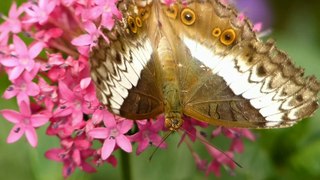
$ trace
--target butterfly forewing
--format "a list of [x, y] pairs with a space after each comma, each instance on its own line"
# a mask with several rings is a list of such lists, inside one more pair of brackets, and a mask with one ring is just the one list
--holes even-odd
[[126, 118], [133, 119], [142, 119], [154, 117], [163, 112], [163, 103], [161, 89], [158, 83], [158, 74], [160, 74], [154, 58], [153, 46], [148, 33], [148, 23], [145, 23], [150, 20], [150, 9], [145, 10], [142, 16], [135, 4], [122, 2], [118, 6], [122, 8], [124, 19], [116, 24], [112, 32], [106, 32], [106, 36], [110, 39], [111, 43], [105, 42], [104, 37], [99, 39], [97, 47], [94, 48], [90, 56], [91, 70], [92, 77], [97, 87], [97, 94], [101, 102], [107, 106], [114, 113]]

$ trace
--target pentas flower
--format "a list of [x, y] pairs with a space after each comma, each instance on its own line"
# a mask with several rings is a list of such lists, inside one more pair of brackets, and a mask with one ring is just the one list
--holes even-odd
[[25, 11], [27, 15], [28, 15], [26, 21], [25, 19], [24, 23], [38, 23], [41, 25], [43, 25], [49, 18], [50, 13], [54, 10], [56, 5], [56, 1], [54, 0], [39, 0], [37, 4], [31, 3], [27, 4], [26, 8], [25, 6]]
[[33, 97], [37, 96], [40, 92], [40, 88], [39, 87], [36, 83], [32, 82], [33, 79], [38, 72], [40, 65], [36, 63], [34, 69], [30, 72], [24, 72], [23, 75], [12, 81], [14, 83], [13, 84], [9, 86], [6, 90], [3, 95], [3, 98], [8, 99], [13, 98], [11, 97], [16, 97], [19, 105], [23, 100], [25, 103], [30, 104], [30, 101], [29, 96]]
[[32, 71], [35, 66], [35, 62], [34, 58], [38, 56], [41, 51], [42, 51], [43, 45], [41, 42], [37, 42], [34, 44], [29, 48], [26, 45], [18, 36], [13, 36], [14, 51], [11, 57], [4, 58], [0, 61], [2, 65], [9, 68], [10, 69], [9, 74], [9, 78], [10, 80], [14, 80], [18, 78], [22, 73], [25, 70], [29, 72]]
[[124, 120], [119, 121], [117, 122], [113, 117], [113, 121], [111, 117], [110, 119], [104, 119], [103, 123], [104, 123], [105, 127], [98, 127], [89, 131], [88, 134], [91, 137], [104, 140], [102, 148], [102, 159], [104, 160], [108, 158], [114, 150], [117, 144], [122, 150], [123, 150], [127, 152], [132, 152], [132, 146], [129, 139], [125, 134], [126, 133], [132, 128], [133, 123], [132, 121]]
[[22, 13], [23, 12], [23, 8], [22, 7], [18, 8], [16, 3], [13, 3], [9, 11], [9, 13], [8, 17], [3, 16], [5, 15], [0, 15], [1, 16], [6, 20], [3, 24], [0, 25], [0, 42], [3, 41], [5, 41], [5, 39], [11, 31], [13, 33], [17, 33], [21, 32], [21, 27], [22, 25], [20, 20], [19, 17]]
[[61, 162], [64, 164], [63, 169], [63, 176], [66, 177], [70, 175], [74, 171], [76, 167], [80, 167], [83, 171], [90, 173], [92, 173], [96, 171], [96, 169], [90, 164], [87, 161], [88, 158], [94, 155], [95, 151], [89, 147], [91, 147], [91, 142], [87, 140], [85, 136], [78, 136], [78, 137], [71, 139], [73, 138], [67, 138], [61, 141], [61, 144], [62, 148], [55, 148], [51, 149], [45, 153], [45, 156], [49, 159], [59, 162]]
[[137, 150], [136, 153], [138, 155], [148, 148], [151, 145], [158, 146], [156, 147], [162, 148], [166, 148], [167, 146], [166, 142], [160, 143], [162, 142], [162, 138], [159, 134], [160, 131], [164, 129], [164, 118], [159, 118], [159, 119], [155, 121], [149, 120], [138, 121], [137, 124], [139, 131], [130, 137], [131, 142], [137, 142], [138, 144]]
[[119, 0], [94, 0], [96, 6], [95, 6], [88, 10], [88, 14], [86, 14], [89, 19], [94, 20], [98, 18], [99, 17], [101, 18], [101, 22], [100, 20], [101, 25], [110, 30], [112, 29], [114, 25], [114, 21], [115, 21], [113, 17], [116, 16], [117, 18], [121, 18], [121, 16], [122, 16], [120, 12], [117, 8], [116, 6], [116, 2]]
[[10, 133], [7, 139], [7, 142], [10, 143], [16, 142], [18, 140], [25, 134], [26, 137], [28, 141], [31, 146], [36, 147], [38, 142], [37, 133], [36, 135], [35, 128], [42, 126], [47, 123], [50, 117], [49, 113], [43, 114], [38, 113], [36, 114], [31, 114], [31, 110], [29, 106], [30, 105], [23, 101], [19, 103], [20, 112], [15, 111], [11, 110], [1, 110], [0, 112], [2, 116], [10, 122], [14, 124], [15, 124]]
[[[36, 147], [37, 139], [36, 129], [48, 123], [46, 135], [57, 137], [60, 141], [61, 147], [50, 149], [45, 153], [48, 159], [63, 163], [63, 176], [68, 177], [77, 168], [90, 173], [95, 171], [95, 167], [104, 163], [109, 163], [116, 167], [118, 161], [112, 153], [119, 149], [129, 153], [132, 152], [132, 144], [138, 144], [136, 154], [139, 155], [151, 145], [166, 149], [167, 143], [162, 141], [164, 136], [169, 133], [164, 127], [164, 120], [163, 115], [151, 120], [133, 121], [117, 117], [108, 111], [96, 98], [95, 87], [90, 76], [90, 69], [88, 61], [90, 48], [95, 46], [98, 38], [102, 36], [107, 43], [109, 39], [102, 33], [106, 29], [111, 31], [116, 21], [123, 16], [117, 8], [117, 0], [35, 0], [22, 3], [19, 7], [13, 2], [8, 16], [0, 15], [4, 22], [0, 26], [0, 70], [7, 73], [11, 84], [1, 96], [6, 99], [16, 99], [20, 111], [6, 109], [1, 111], [2, 116], [14, 125], [7, 139], [8, 143], [17, 142], [24, 134], [31, 146]], [[179, 144], [186, 143], [191, 151], [197, 167], [204, 172], [219, 174], [222, 167], [236, 168], [232, 158], [235, 153], [240, 153], [244, 149], [242, 137], [254, 140], [254, 136], [247, 130], [218, 128], [212, 132], [212, 136], [204, 136], [203, 129], [207, 128], [208, 124], [184, 116], [184, 123], [179, 132], [182, 136]], [[230, 146], [225, 154], [210, 146], [205, 138], [214, 138], [222, 135], [230, 139]], [[192, 149], [193, 142], [198, 141], [205, 143], [209, 159], [203, 159], [197, 152]], [[176, 0], [161, 0], [168, 5], [172, 5]], [[243, 22], [246, 12], [239, 15], [238, 19]], [[261, 30], [261, 24], [256, 24], [255, 30]], [[92, 145], [96, 141], [101, 144], [97, 146]], [[182, 1], [186, 5], [188, 1]], [[252, 6], [258, 5], [252, 2]]]

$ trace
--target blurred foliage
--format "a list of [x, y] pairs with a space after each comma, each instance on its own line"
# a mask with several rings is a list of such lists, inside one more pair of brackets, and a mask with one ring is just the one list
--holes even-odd
[[[258, 139], [254, 142], [245, 141], [245, 153], [235, 156], [235, 160], [241, 164], [244, 168], [238, 168], [233, 176], [224, 169], [221, 179], [252, 179], [256, 180], [263, 179], [320, 179], [320, 111], [318, 111], [313, 118], [306, 120], [291, 128], [270, 130], [255, 130]], [[297, 64], [306, 68], [306, 74], [314, 74], [320, 79], [320, 10], [320, 0], [314, 0], [305, 1], [297, 0], [270, 0], [269, 2], [273, 15], [272, 38], [276, 39], [279, 48], [287, 52], [294, 60]], [[59, 146], [57, 139], [45, 136], [45, 129], [43, 128], [38, 131], [39, 137], [39, 147], [34, 149], [23, 139], [14, 144], [6, 144], [6, 138], [12, 126], [12, 125], [1, 118], [0, 123], [0, 177], [7, 180], [23, 179], [26, 180], [55, 180], [62, 179], [62, 165], [52, 161], [47, 160], [44, 156], [44, 152], [51, 148]], [[134, 154], [129, 155], [131, 159], [132, 173], [133, 179], [167, 179], [171, 180], [198, 179], [214, 179], [213, 175], [206, 177], [202, 173], [197, 170], [190, 153], [187, 147], [183, 144], [179, 149], [175, 148], [181, 135], [176, 134], [169, 138], [168, 142], [170, 145], [167, 150], [159, 150], [151, 162], [147, 160], [152, 151], [152, 148], [138, 156]], [[78, 171], [69, 179], [85, 180], [102, 179], [119, 179], [121, 175], [120, 163], [117, 168], [114, 168], [109, 165], [104, 165], [98, 169], [99, 172], [95, 174], [88, 174]], [[16, 101], [7, 101], [0, 98], [0, 109], [9, 108], [16, 108]], [[0, 93], [3, 93], [5, 88], [10, 84], [3, 72], [0, 76]], [[0, 11], [6, 15], [12, 1], [8, 0], [1, 0]], [[199, 152], [204, 150], [203, 145], [197, 143], [194, 148]], [[214, 143], [218, 147], [224, 147], [225, 143], [223, 139]], [[116, 152], [116, 156], [120, 162], [120, 156]]]

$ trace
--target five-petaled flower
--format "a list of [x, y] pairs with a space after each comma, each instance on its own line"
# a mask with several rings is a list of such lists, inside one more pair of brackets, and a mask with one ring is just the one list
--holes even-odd
[[32, 147], [36, 147], [38, 142], [37, 134], [36, 133], [35, 128], [42, 126], [47, 123], [50, 117], [50, 114], [46, 113], [40, 114], [39, 113], [35, 114], [31, 114], [31, 110], [29, 105], [25, 102], [23, 101], [19, 104], [20, 112], [15, 111], [11, 110], [1, 110], [0, 112], [5, 119], [14, 124], [15, 124], [10, 133], [7, 139], [7, 143], [11, 143], [15, 142], [21, 138], [24, 133], [28, 141]]
[[104, 160], [108, 158], [114, 150], [117, 144], [121, 149], [122, 149], [127, 152], [132, 152], [132, 147], [131, 143], [129, 139], [125, 134], [126, 133], [132, 128], [133, 122], [128, 120], [123, 120], [117, 121], [116, 122], [115, 117], [109, 116], [109, 118], [104, 118], [103, 120], [105, 127], [98, 127], [93, 129], [88, 132], [88, 135], [94, 138], [104, 140], [104, 142], [102, 148], [102, 159]]
[[25, 70], [29, 72], [31, 72], [35, 66], [35, 62], [34, 58], [37, 57], [42, 50], [44, 45], [40, 42], [34, 43], [29, 49], [26, 45], [18, 36], [14, 36], [13, 38], [14, 50], [15, 50], [11, 56], [11, 57], [4, 58], [0, 61], [3, 66], [10, 68], [9, 74], [9, 78], [10, 80], [14, 80], [18, 78], [23, 72]]

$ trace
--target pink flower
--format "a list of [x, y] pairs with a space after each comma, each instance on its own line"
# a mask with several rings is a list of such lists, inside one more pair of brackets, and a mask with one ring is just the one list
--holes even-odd
[[12, 68], [9, 73], [9, 78], [10, 80], [14, 80], [18, 78], [22, 73], [25, 70], [29, 72], [31, 72], [35, 66], [35, 63], [34, 58], [38, 56], [38, 54], [42, 51], [43, 45], [42, 47], [42, 43], [36, 43], [32, 45], [28, 50], [28, 48], [25, 44], [18, 36], [14, 36], [13, 38], [13, 42], [16, 54], [13, 55], [13, 57], [3, 58], [0, 62], [6, 67]]
[[231, 170], [235, 169], [236, 165], [233, 160], [233, 153], [229, 151], [230, 152], [225, 152], [225, 154], [224, 154], [212, 146], [208, 145], [206, 145], [206, 147], [209, 153], [213, 158], [213, 160], [209, 163], [206, 174], [207, 173], [208, 175], [211, 171], [212, 172], [218, 177], [220, 176], [220, 169], [223, 165], [227, 165]]
[[89, 173], [93, 173], [97, 170], [90, 164], [86, 161], [87, 159], [93, 155], [95, 151], [94, 150], [89, 147], [91, 147], [91, 143], [90, 142], [86, 140], [84, 136], [79, 136], [74, 139], [68, 138], [63, 140], [61, 144], [63, 148], [55, 148], [48, 150], [45, 154], [45, 155], [48, 159], [53, 160], [59, 162], [63, 162], [64, 165], [63, 170], [63, 177], [67, 177], [74, 171], [76, 167], [78, 167], [84, 171]]
[[42, 25], [49, 19], [49, 16], [54, 9], [56, 5], [56, 1], [54, 0], [39, 0], [38, 3], [38, 5], [31, 3], [30, 6], [25, 9], [25, 11], [29, 16], [29, 18], [23, 22], [27, 23], [34, 23], [36, 22]]
[[93, 20], [99, 17], [101, 17], [101, 25], [105, 27], [110, 30], [113, 28], [114, 24], [114, 20], [113, 16], [115, 15], [117, 18], [121, 18], [122, 16], [117, 7], [115, 3], [119, 0], [94, 0], [94, 2], [98, 5], [90, 9], [86, 15], [88, 17]]
[[164, 148], [167, 146], [165, 142], [161, 144], [162, 138], [159, 134], [159, 132], [163, 129], [164, 121], [159, 120], [153, 121], [149, 120], [151, 121], [144, 120], [146, 121], [137, 121], [137, 123], [139, 131], [130, 137], [130, 138], [132, 142], [136, 142], [138, 143], [137, 154], [138, 155], [148, 148], [149, 145], [159, 146], [160, 148]]
[[36, 133], [35, 128], [42, 126], [47, 123], [50, 117], [48, 114], [36, 114], [32, 115], [30, 109], [29, 105], [25, 102], [23, 101], [19, 104], [20, 112], [15, 111], [11, 110], [1, 110], [0, 112], [4, 118], [8, 120], [10, 122], [15, 124], [10, 133], [7, 139], [8, 144], [9, 143], [13, 143], [20, 139], [21, 138], [24, 133], [29, 143], [32, 147], [36, 147], [38, 142]]
[[16, 33], [14, 34], [21, 32], [21, 22], [19, 18], [19, 17], [22, 13], [23, 12], [23, 8], [17, 8], [17, 7], [16, 3], [13, 3], [9, 11], [9, 16], [6, 18], [5, 19], [6, 21], [2, 24], [0, 26], [0, 41], [2, 41], [8, 36], [9, 32]]
[[104, 128], [100, 127], [93, 129], [88, 132], [88, 135], [94, 138], [99, 139], [103, 139], [104, 141], [102, 148], [102, 159], [104, 160], [108, 158], [114, 150], [116, 145], [117, 145], [122, 149], [127, 152], [132, 152], [132, 146], [130, 142], [129, 138], [124, 135], [126, 133], [132, 128], [133, 123], [132, 121], [124, 120], [121, 121], [117, 123], [115, 122], [117, 121], [110, 119], [103, 121], [105, 126], [107, 127]]
[[62, 81], [60, 81], [59, 84], [59, 94], [61, 97], [61, 103], [60, 108], [57, 109], [54, 114], [55, 117], [62, 117], [66, 116], [71, 115], [73, 120], [72, 123], [73, 125], [77, 125], [79, 122], [80, 124], [83, 119], [83, 113], [90, 114], [91, 111], [90, 106], [87, 101], [84, 100], [82, 94], [80, 94], [76, 91], [74, 91], [70, 90], [68, 86]]
[[109, 42], [108, 38], [102, 33], [100, 29], [96, 27], [94, 23], [90, 21], [89, 21], [83, 25], [86, 31], [88, 34], [84, 34], [79, 36], [71, 41], [72, 44], [76, 46], [78, 46], [78, 51], [83, 55], [88, 56], [89, 52], [94, 45], [95, 47], [97, 39], [101, 36], [108, 42]]
[[23, 75], [14, 80], [12, 85], [9, 86], [4, 93], [3, 96], [5, 99], [9, 99], [13, 97], [17, 97], [18, 104], [19, 104], [23, 101], [24, 101], [28, 104], [30, 104], [29, 101], [29, 96], [34, 97], [40, 93], [40, 89], [38, 85], [32, 81], [34, 77], [38, 72], [40, 65], [38, 64], [36, 64], [34, 69], [29, 73], [30, 72], [24, 72]]

